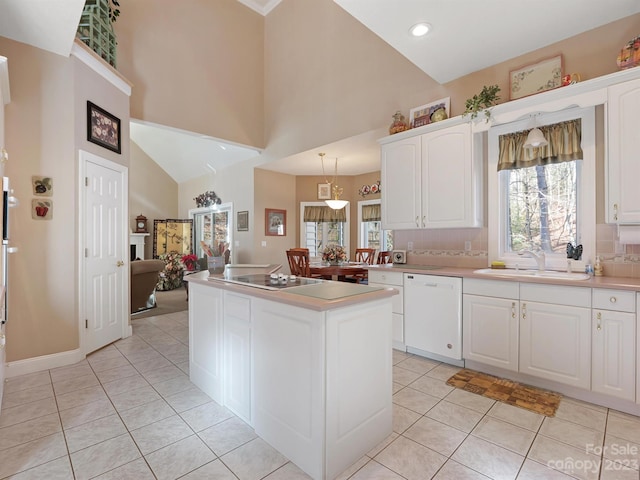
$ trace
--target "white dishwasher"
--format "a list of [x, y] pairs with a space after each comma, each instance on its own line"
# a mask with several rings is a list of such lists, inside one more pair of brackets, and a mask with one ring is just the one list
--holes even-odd
[[404, 273], [404, 303], [405, 343], [409, 352], [420, 354], [434, 358], [443, 357], [444, 361], [450, 360], [462, 361], [462, 278]]

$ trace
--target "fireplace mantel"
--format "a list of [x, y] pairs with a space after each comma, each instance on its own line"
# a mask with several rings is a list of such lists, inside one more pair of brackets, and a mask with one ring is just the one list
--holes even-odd
[[137, 258], [144, 260], [145, 258], [145, 254], [144, 250], [145, 242], [146, 237], [150, 235], [149, 233], [130, 233], [130, 259], [133, 260]]

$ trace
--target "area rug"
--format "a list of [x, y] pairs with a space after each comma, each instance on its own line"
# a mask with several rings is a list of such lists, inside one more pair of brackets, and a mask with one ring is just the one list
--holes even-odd
[[168, 291], [156, 291], [156, 307], [130, 315], [132, 320], [163, 315], [180, 311], [188, 310], [188, 304], [186, 291], [183, 287]]
[[448, 385], [489, 398], [547, 416], [554, 417], [562, 396], [556, 393], [493, 376], [467, 369], [462, 369], [446, 381]]

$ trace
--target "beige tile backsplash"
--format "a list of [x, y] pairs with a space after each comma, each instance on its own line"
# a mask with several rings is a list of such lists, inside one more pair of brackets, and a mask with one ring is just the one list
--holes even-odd
[[[431, 230], [398, 230], [394, 232], [394, 249], [407, 249], [407, 263], [421, 265], [436, 265], [475, 268], [488, 267], [488, 237], [487, 228], [478, 228], [445, 229]], [[624, 252], [616, 254], [615, 249], [617, 234], [615, 225], [599, 224], [596, 227], [596, 248], [604, 269], [605, 276], [627, 277], [640, 278], [640, 245], [625, 245]], [[465, 251], [465, 241], [471, 242], [471, 250]], [[413, 247], [409, 250], [408, 243], [413, 241]]]

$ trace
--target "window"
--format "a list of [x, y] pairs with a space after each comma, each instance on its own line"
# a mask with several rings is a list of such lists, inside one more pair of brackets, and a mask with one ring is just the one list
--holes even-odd
[[359, 227], [358, 236], [358, 246], [361, 248], [374, 248], [380, 251], [393, 250], [393, 230], [383, 230], [381, 226], [381, 215], [380, 210], [381, 200], [374, 200], [358, 201], [358, 223]]
[[301, 216], [301, 233], [300, 246], [308, 248], [310, 257], [321, 257], [324, 247], [328, 244], [335, 243], [343, 246], [349, 252], [349, 225], [350, 205], [347, 205], [343, 210], [337, 211], [331, 209], [323, 202], [301, 202], [300, 206]]
[[[567, 137], [567, 124], [574, 125], [570, 121], [578, 119], [581, 132], [582, 155], [553, 152], [551, 159], [540, 159], [527, 163], [516, 162], [506, 167], [500, 160], [500, 137], [506, 138], [511, 135], [525, 135], [532, 127], [531, 118], [494, 127], [489, 131], [488, 188], [488, 219], [489, 261], [502, 260], [510, 267], [536, 268], [533, 258], [517, 254], [523, 250], [545, 251], [547, 269], [563, 270], [567, 268], [567, 244], [582, 244], [584, 249], [581, 261], [572, 261], [572, 268], [579, 269], [595, 257], [595, 117], [593, 108], [576, 109], [535, 116], [537, 126], [551, 125]], [[511, 145], [511, 152], [517, 150]]]
[[201, 241], [212, 247], [217, 245], [221, 254], [227, 249], [231, 249], [232, 237], [232, 203], [226, 203], [221, 205], [217, 205], [213, 207], [205, 207], [189, 210], [189, 215], [193, 220], [193, 236], [194, 242], [193, 249], [198, 258], [204, 257], [205, 255], [200, 244]]

